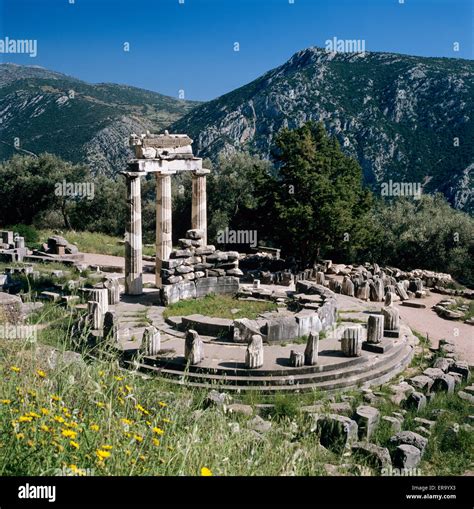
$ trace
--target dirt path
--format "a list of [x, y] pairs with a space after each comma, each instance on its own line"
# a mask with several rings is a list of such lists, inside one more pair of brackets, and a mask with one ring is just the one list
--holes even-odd
[[401, 319], [409, 325], [409, 327], [426, 336], [428, 334], [430, 341], [433, 346], [437, 347], [440, 339], [452, 339], [455, 344], [456, 351], [462, 359], [468, 361], [470, 365], [474, 365], [474, 326], [468, 325], [460, 321], [446, 320], [439, 317], [430, 307], [447, 297], [440, 294], [433, 293], [423, 299], [416, 299], [426, 305], [426, 309], [420, 309], [403, 306], [398, 302], [394, 304], [399, 309]]

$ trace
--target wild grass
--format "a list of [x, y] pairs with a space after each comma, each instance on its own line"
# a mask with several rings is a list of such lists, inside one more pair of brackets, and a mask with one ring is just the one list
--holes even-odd
[[[260, 313], [276, 310], [277, 306], [272, 302], [248, 301], [243, 301], [232, 298], [231, 296], [211, 294], [201, 298], [193, 300], [181, 301], [166, 308], [163, 314], [165, 318], [173, 316], [185, 316], [193, 314], [200, 314], [214, 317], [232, 319], [243, 318], [256, 319]], [[231, 310], [238, 310], [232, 314]]]
[[[125, 248], [122, 239], [104, 234], [84, 231], [67, 231], [62, 234], [70, 243], [77, 245], [80, 252], [102, 254], [123, 257]], [[53, 230], [40, 230], [41, 243], [46, 242], [47, 238], [55, 234]], [[153, 246], [144, 245], [143, 254], [151, 256], [155, 254], [155, 250]]]

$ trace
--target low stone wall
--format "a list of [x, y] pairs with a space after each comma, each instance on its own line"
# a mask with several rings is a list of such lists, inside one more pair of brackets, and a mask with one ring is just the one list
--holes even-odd
[[211, 294], [224, 294], [233, 295], [237, 293], [239, 289], [239, 278], [231, 276], [223, 276], [221, 277], [205, 277], [190, 281], [185, 281], [174, 284], [163, 285], [160, 292], [162, 304], [166, 306], [173, 304], [182, 300], [198, 298]]
[[260, 334], [266, 343], [275, 343], [295, 339], [301, 337], [308, 336], [310, 332], [321, 332], [331, 327], [337, 320], [337, 309], [335, 295], [331, 290], [312, 282], [302, 281], [297, 283], [296, 288], [297, 294], [306, 294], [319, 296], [317, 305], [312, 302], [312, 308], [303, 308], [291, 315], [276, 316], [254, 320], [244, 319], [234, 320], [234, 341], [244, 343], [249, 341], [254, 334]]
[[224, 252], [215, 249], [213, 245], [202, 246], [202, 231], [193, 229], [187, 231], [185, 239], [178, 239], [181, 249], [172, 251], [169, 260], [162, 261], [161, 278], [162, 282], [161, 297], [162, 303], [166, 306], [182, 300], [202, 297], [209, 294], [236, 294], [239, 288], [239, 277], [243, 275], [239, 267], [239, 253], [235, 251]]

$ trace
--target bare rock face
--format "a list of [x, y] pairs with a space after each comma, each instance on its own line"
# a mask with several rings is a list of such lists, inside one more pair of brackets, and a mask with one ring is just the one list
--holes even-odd
[[248, 369], [255, 369], [259, 368], [263, 366], [264, 358], [263, 341], [261, 335], [253, 335], [249, 343], [247, 348], [246, 355], [245, 364]]
[[304, 364], [310, 366], [317, 364], [318, 359], [319, 343], [319, 333], [310, 333], [307, 342], [304, 354]]
[[203, 357], [203, 343], [198, 334], [195, 330], [189, 329], [187, 332], [185, 340], [185, 359], [187, 364], [192, 365], [198, 364], [202, 361]]
[[161, 336], [160, 332], [155, 326], [150, 326], [145, 328], [142, 339], [141, 349], [144, 353], [146, 355], [154, 356], [158, 354], [161, 348]]

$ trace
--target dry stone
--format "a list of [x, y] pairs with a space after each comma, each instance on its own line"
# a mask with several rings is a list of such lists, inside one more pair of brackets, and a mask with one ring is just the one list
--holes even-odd
[[245, 364], [248, 369], [255, 369], [259, 368], [263, 366], [264, 358], [263, 341], [261, 335], [253, 335], [249, 343], [247, 348], [246, 355]]
[[154, 356], [158, 354], [161, 348], [161, 336], [160, 332], [155, 326], [150, 326], [145, 328], [142, 339], [142, 343], [141, 348], [145, 355]]
[[185, 341], [185, 359], [186, 363], [190, 365], [194, 365], [198, 364], [202, 361], [203, 357], [203, 344], [197, 332], [193, 329], [189, 329], [186, 334]]
[[421, 460], [422, 451], [418, 448], [413, 445], [404, 444], [397, 446], [394, 455], [394, 464], [396, 468], [404, 469], [413, 468], [417, 466]]
[[358, 431], [359, 439], [364, 439], [369, 440], [373, 432], [377, 426], [379, 422], [380, 418], [380, 413], [377, 408], [365, 405], [360, 405], [356, 410], [354, 415], [354, 419], [358, 424]]
[[318, 420], [316, 429], [320, 436], [320, 441], [321, 445], [335, 452], [341, 452], [346, 447], [357, 440], [358, 430], [357, 422], [348, 417], [335, 414], [330, 414], [319, 417]]
[[308, 337], [304, 354], [304, 364], [310, 366], [316, 365], [318, 360], [319, 342], [319, 333], [310, 333]]
[[295, 367], [300, 367], [304, 365], [304, 353], [302, 352], [297, 352], [293, 350], [292, 349], [290, 353], [289, 362], [290, 366]]
[[361, 351], [362, 329], [360, 325], [347, 327], [344, 331], [341, 341], [341, 349], [344, 354], [349, 357], [357, 357], [361, 355]]
[[383, 338], [384, 326], [384, 319], [383, 315], [369, 315], [367, 329], [367, 342], [373, 344], [377, 344], [381, 342]]

